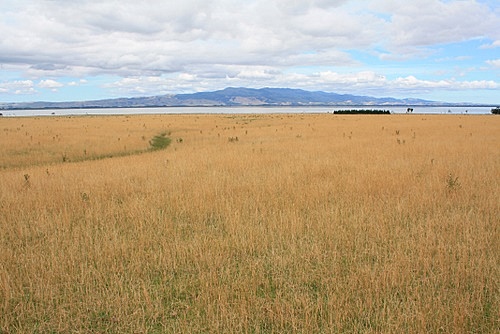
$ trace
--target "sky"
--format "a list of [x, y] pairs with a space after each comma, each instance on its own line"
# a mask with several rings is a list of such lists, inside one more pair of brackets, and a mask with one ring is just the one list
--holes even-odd
[[230, 87], [280, 87], [380, 97], [419, 98], [437, 101], [500, 104], [500, 1], [494, 0], [169, 0], [0, 0], [0, 102], [61, 101], [75, 101], [213, 91]]

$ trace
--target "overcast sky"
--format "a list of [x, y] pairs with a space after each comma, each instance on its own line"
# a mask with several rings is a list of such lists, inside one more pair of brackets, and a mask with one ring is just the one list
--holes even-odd
[[500, 103], [500, 0], [186, 0], [0, 0], [0, 102], [85, 100], [106, 98], [144, 96], [217, 90], [227, 87], [284, 87], [382, 97], [410, 97], [452, 102]]

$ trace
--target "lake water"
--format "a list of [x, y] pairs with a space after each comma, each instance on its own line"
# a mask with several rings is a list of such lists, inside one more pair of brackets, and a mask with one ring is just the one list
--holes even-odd
[[[289, 113], [293, 114], [308, 113], [332, 113], [336, 110], [367, 109], [388, 110], [395, 114], [402, 114], [406, 113], [407, 107], [375, 106], [331, 106], [311, 107], [307, 106], [295, 107], [283, 107], [278, 107], [164, 107], [142, 108], [107, 108], [77, 109], [51, 109], [29, 110], [0, 110], [3, 115], [12, 117], [21, 116], [41, 116], [74, 115], [128, 115], [151, 114], [255, 114], [278, 113]], [[463, 114], [482, 115], [491, 114], [491, 107], [453, 107], [415, 106], [412, 114]]]

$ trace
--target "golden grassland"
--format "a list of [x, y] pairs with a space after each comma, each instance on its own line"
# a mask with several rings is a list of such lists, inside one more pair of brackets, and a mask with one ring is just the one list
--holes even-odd
[[[0, 118], [0, 333], [498, 333], [500, 302], [499, 292], [500, 264], [500, 118], [493, 116], [424, 115], [344, 116], [328, 114], [258, 115], [166, 115]], [[149, 140], [158, 133], [168, 133], [173, 142], [166, 150], [149, 151]]]

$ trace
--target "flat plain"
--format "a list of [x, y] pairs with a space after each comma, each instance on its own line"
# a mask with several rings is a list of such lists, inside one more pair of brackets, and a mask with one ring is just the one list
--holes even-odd
[[[500, 117], [492, 115], [417, 115], [250, 114], [220, 115], [163, 115], [0, 118], [0, 333], [498, 333], [500, 302]], [[170, 146], [160, 150], [151, 149], [152, 138], [161, 134], [171, 139]]]

